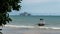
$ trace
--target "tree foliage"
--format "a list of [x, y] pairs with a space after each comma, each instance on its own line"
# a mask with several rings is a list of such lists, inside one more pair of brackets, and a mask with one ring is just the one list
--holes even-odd
[[11, 12], [13, 10], [17, 10], [18, 11], [20, 7], [21, 9], [21, 5], [17, 4], [20, 3], [21, 3], [22, 0], [0, 0], [0, 26], [4, 25], [10, 22], [11, 21], [13, 20], [9, 17], [9, 13], [7, 12]]

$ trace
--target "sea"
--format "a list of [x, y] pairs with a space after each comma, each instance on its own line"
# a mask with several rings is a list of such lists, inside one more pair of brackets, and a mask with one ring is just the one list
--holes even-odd
[[[9, 17], [13, 20], [12, 21], [3, 26], [2, 31], [0, 31], [0, 34], [2, 33], [5, 34], [60, 34], [60, 16], [24, 16], [14, 15]], [[43, 26], [38, 26], [37, 24], [41, 22], [40, 19], [43, 19], [45, 23], [45, 25]]]
[[[60, 16], [25, 16], [13, 15], [15, 16], [10, 16], [10, 17], [12, 20], [12, 22], [11, 22], [4, 26], [8, 27], [12, 27], [23, 28], [39, 28], [52, 29], [60, 29]], [[43, 26], [39, 26], [36, 24], [40, 23], [40, 19], [44, 19], [45, 21], [45, 25]]]

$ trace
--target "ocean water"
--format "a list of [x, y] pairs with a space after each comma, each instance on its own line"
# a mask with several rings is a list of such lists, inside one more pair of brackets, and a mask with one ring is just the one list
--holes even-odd
[[[36, 27], [40, 28], [44, 28], [48, 29], [46, 28], [53, 29], [60, 29], [60, 16], [18, 16], [14, 15], [16, 16], [9, 16], [11, 17], [13, 21], [7, 24], [6, 26], [11, 27], [18, 27], [23, 28], [21, 27], [28, 28], [36, 28]], [[40, 23], [40, 18], [44, 19], [45, 21], [45, 26], [41, 27], [38, 27], [37, 24]]]

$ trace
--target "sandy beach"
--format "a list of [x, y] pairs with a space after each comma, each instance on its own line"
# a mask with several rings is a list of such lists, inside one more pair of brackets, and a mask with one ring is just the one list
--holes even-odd
[[31, 29], [27, 28], [3, 28], [3, 30], [1, 32], [4, 34], [60, 34], [60, 30], [58, 29], [59, 30], [51, 29], [46, 29], [34, 28], [29, 28]]

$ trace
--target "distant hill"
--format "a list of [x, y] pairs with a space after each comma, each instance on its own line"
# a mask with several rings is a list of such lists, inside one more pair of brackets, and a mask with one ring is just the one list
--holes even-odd
[[30, 16], [32, 15], [26, 12], [23, 13], [21, 13], [20, 16]]

